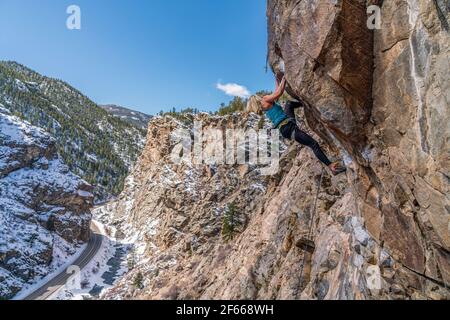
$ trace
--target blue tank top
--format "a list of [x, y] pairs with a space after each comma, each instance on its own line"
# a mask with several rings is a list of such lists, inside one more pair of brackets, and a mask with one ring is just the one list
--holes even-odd
[[272, 122], [275, 128], [277, 128], [280, 124], [282, 122], [288, 118], [288, 117], [282, 108], [278, 103], [275, 103], [272, 108], [268, 110], [265, 112], [267, 116]]

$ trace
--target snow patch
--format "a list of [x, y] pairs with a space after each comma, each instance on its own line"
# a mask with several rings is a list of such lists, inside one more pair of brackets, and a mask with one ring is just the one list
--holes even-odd
[[[65, 270], [76, 261], [86, 248], [86, 244], [78, 247], [74, 247], [66, 242], [65, 240], [56, 235], [55, 234], [55, 238], [53, 254], [53, 261], [49, 268], [48, 275], [44, 277], [36, 279], [31, 284], [24, 287], [12, 300], [22, 300], [50, 281]], [[0, 267], [0, 271], [2, 270]]]
[[[124, 255], [122, 260], [115, 261], [118, 249], [127, 250], [127, 246], [122, 246], [116, 239], [110, 236], [105, 225], [97, 221], [93, 221], [99, 231], [103, 236], [102, 246], [96, 255], [85, 268], [81, 270], [80, 278], [81, 282], [80, 284], [81, 288], [73, 288], [67, 285], [60, 289], [47, 299], [50, 300], [74, 300], [95, 299], [102, 295], [102, 293], [113, 285], [115, 281], [128, 271], [127, 261]], [[115, 274], [111, 274], [111, 268], [117, 268]], [[113, 261], [116, 265], [112, 265]]]

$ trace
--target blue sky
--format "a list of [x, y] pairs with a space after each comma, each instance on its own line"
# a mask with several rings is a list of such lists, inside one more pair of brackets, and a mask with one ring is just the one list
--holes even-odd
[[[232, 98], [216, 87], [218, 83], [222, 84], [221, 89], [236, 94], [245, 94], [240, 87], [225, 85], [235, 83], [246, 87], [250, 93], [263, 89], [272, 89], [272, 74], [265, 72], [267, 34], [266, 19], [266, 1], [262, 0], [47, 0], [0, 0], [0, 60], [15, 60], [45, 75], [61, 79], [68, 82], [98, 103], [113, 103], [130, 107], [151, 114], [172, 108], [195, 107], [207, 111], [216, 109], [220, 103], [228, 101]], [[67, 7], [74, 4], [81, 8], [81, 30], [70, 30], [66, 29]]]

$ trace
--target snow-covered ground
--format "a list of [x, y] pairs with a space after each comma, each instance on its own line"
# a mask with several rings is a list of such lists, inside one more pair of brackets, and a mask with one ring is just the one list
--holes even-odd
[[58, 236], [54, 234], [54, 238], [53, 259], [52, 264], [48, 268], [48, 275], [44, 277], [38, 278], [30, 282], [33, 283], [24, 287], [12, 300], [22, 300], [28, 296], [65, 270], [83, 253], [86, 248], [86, 244], [78, 247], [74, 247], [68, 243]]
[[112, 232], [109, 228], [97, 221], [94, 222], [103, 236], [102, 246], [96, 255], [86, 267], [81, 270], [80, 274], [76, 277], [78, 283], [69, 283], [49, 297], [48, 300], [77, 300], [96, 299], [101, 297], [103, 291], [111, 287], [115, 281], [128, 271], [127, 253], [129, 248], [127, 244], [121, 243], [111, 236]]
[[2, 137], [5, 143], [16, 143], [28, 145], [36, 145], [41, 146], [43, 141], [46, 142], [51, 139], [50, 138], [43, 129], [32, 126], [27, 122], [23, 121], [16, 117], [12, 115], [10, 111], [0, 104], [0, 113], [2, 113], [0, 120], [0, 126]]
[[[20, 299], [33, 291], [71, 260], [83, 249], [82, 240], [78, 236], [89, 227], [90, 213], [88, 209], [88, 200], [93, 196], [87, 190], [87, 183], [73, 174], [58, 156], [54, 147], [54, 139], [42, 130], [16, 117], [0, 104], [0, 298], [13, 298]], [[84, 212], [81, 204], [84, 199], [86, 207]]]

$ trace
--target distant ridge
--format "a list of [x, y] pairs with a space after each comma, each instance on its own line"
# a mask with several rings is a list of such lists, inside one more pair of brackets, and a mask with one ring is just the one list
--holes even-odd
[[130, 123], [131, 124], [146, 130], [149, 122], [152, 116], [148, 115], [144, 113], [133, 110], [129, 108], [124, 107], [113, 104], [108, 104], [104, 105], [98, 105], [102, 108], [117, 117], [121, 119]]

